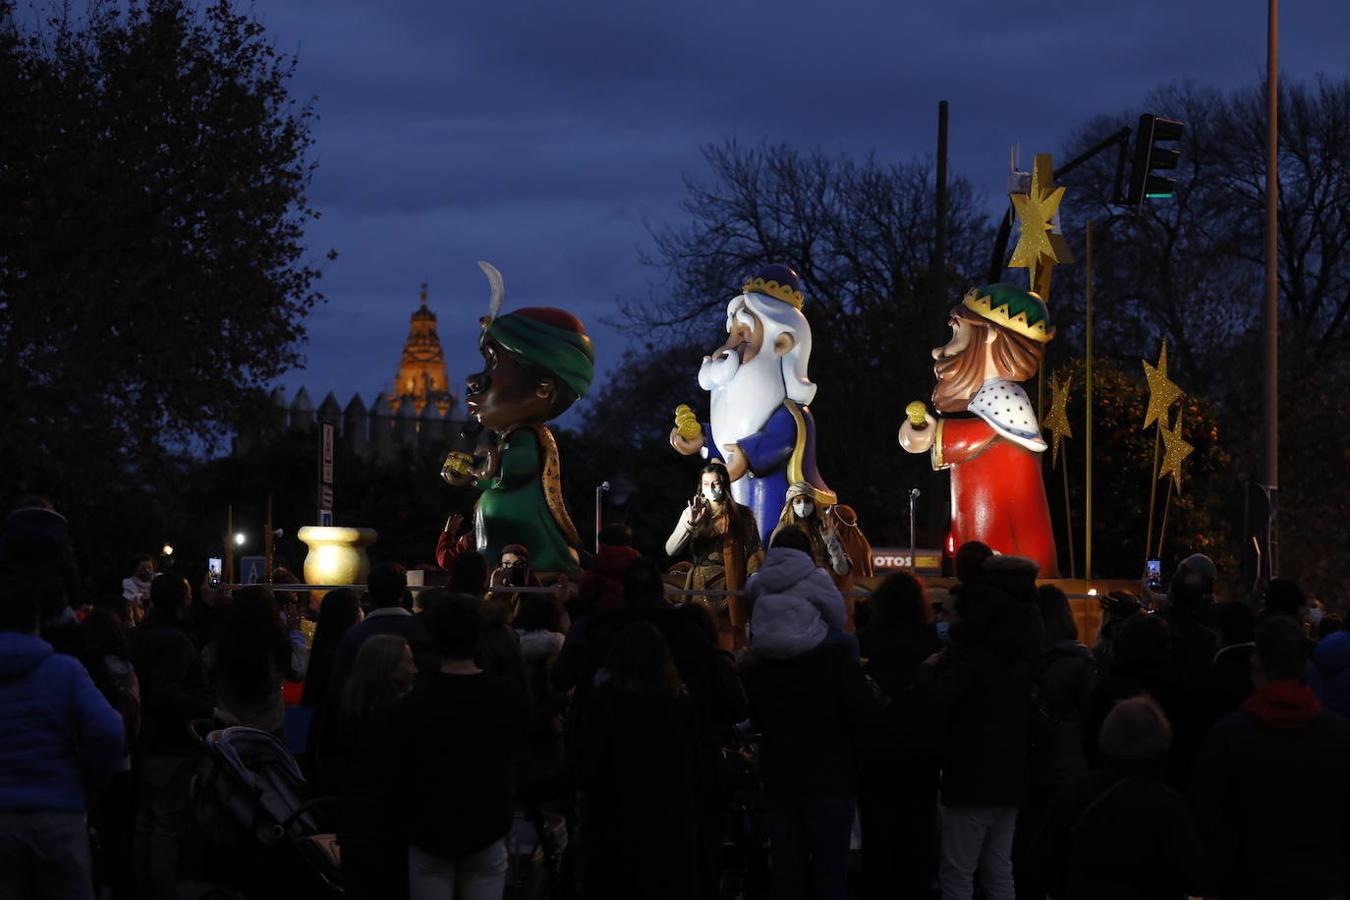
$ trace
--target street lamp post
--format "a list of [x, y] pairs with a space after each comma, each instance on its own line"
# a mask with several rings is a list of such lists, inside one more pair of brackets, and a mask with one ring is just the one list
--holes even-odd
[[611, 489], [610, 481], [606, 480], [595, 487], [595, 551], [598, 555], [600, 548], [600, 532], [602, 528], [602, 516], [603, 494]]

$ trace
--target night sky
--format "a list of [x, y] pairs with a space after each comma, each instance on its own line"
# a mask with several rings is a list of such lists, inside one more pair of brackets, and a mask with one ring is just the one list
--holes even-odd
[[[307, 232], [315, 260], [332, 247], [340, 258], [322, 265], [327, 303], [309, 317], [308, 367], [283, 379], [289, 391], [306, 384], [316, 404], [332, 389], [344, 405], [356, 391], [368, 401], [391, 384], [421, 281], [428, 281], [455, 391], [478, 365], [475, 342], [489, 290], [475, 260], [486, 259], [502, 269], [508, 307], [558, 304], [580, 315], [598, 346], [600, 382], [617, 361], [627, 338], [600, 320], [616, 316], [619, 298], [641, 299], [658, 287], [657, 274], [637, 261], [651, 226], [682, 223], [683, 177], [704, 175], [700, 146], [732, 137], [749, 146], [767, 140], [891, 161], [934, 152], [937, 101], [951, 101], [951, 168], [984, 190], [992, 212], [1001, 206], [1010, 143], [1020, 143], [1025, 161], [1036, 151], [1058, 152], [1071, 132], [1094, 115], [1137, 106], [1155, 86], [1184, 79], [1225, 89], [1256, 83], [1265, 70], [1266, 3], [1261, 0], [1082, 0], [1020, 4], [965, 0], [941, 2], [777, 2], [614, 0], [603, 2], [373, 2], [362, 0], [289, 0], [253, 6], [281, 50], [299, 54], [294, 94], [316, 97], [314, 205], [323, 215]], [[1280, 58], [1286, 79], [1350, 73], [1350, 4], [1344, 0], [1301, 0], [1282, 4]]]

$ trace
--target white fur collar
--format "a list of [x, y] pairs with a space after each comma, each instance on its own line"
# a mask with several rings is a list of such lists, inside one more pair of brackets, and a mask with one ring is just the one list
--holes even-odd
[[1001, 436], [1034, 452], [1045, 452], [1046, 444], [1041, 435], [1034, 408], [1020, 385], [1003, 379], [996, 378], [987, 381], [977, 390], [968, 405], [968, 411], [975, 414], [992, 426]]

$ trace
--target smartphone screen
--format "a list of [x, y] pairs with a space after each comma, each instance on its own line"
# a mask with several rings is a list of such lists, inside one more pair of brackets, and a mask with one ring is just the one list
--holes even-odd
[[208, 559], [208, 582], [214, 586], [222, 584], [222, 559], [217, 557], [212, 557]]
[[1146, 584], [1152, 590], [1158, 590], [1161, 586], [1161, 570], [1160, 559], [1149, 559], [1146, 563]]

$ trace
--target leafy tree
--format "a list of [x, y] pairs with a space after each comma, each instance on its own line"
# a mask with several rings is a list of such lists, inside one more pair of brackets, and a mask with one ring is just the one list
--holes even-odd
[[312, 106], [294, 102], [287, 89], [296, 61], [271, 47], [261, 25], [223, 0], [199, 12], [183, 0], [93, 4], [83, 21], [61, 16], [27, 31], [19, 25], [12, 0], [0, 0], [0, 107], [6, 110], [6, 127], [0, 130], [0, 390], [6, 398], [0, 440], [12, 491], [46, 493], [73, 518], [77, 536], [90, 546], [113, 526], [132, 528], [122, 536], [150, 540], [170, 455], [208, 447], [262, 394], [258, 389], [299, 361], [306, 313], [318, 302], [316, 262], [305, 259], [304, 227], [319, 214], [308, 203]]

